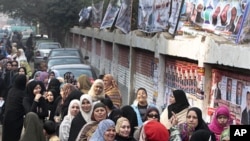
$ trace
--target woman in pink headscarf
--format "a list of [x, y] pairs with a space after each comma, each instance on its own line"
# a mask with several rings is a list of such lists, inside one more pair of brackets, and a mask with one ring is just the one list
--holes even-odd
[[217, 108], [213, 116], [212, 122], [209, 125], [209, 129], [214, 133], [216, 137], [216, 141], [220, 141], [220, 136], [223, 131], [227, 128], [229, 127], [229, 126], [232, 122], [232, 121], [230, 117], [230, 112], [228, 108], [224, 106], [221, 106]]

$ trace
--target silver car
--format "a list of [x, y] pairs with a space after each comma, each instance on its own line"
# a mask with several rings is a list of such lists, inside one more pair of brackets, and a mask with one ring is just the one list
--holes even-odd
[[58, 42], [43, 42], [39, 43], [35, 48], [34, 53], [34, 60], [35, 68], [39, 63], [39, 62], [43, 61], [43, 58], [48, 56], [49, 52], [50, 54], [51, 49], [62, 48], [60, 43]]

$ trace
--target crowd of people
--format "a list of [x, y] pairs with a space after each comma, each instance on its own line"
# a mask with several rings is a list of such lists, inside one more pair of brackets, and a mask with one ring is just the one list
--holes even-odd
[[[95, 80], [92, 84], [87, 75], [82, 74], [76, 81], [74, 75], [70, 72], [65, 73], [63, 77], [58, 76], [58, 72], [54, 70], [47, 72], [47, 63], [41, 62], [38, 69], [33, 72], [29, 70], [29, 63], [25, 59], [25, 55], [19, 48], [15, 58], [7, 58], [7, 61], [1, 63], [4, 70], [0, 82], [0, 100], [4, 102], [1, 110], [2, 135], [2, 141], [94, 141], [202, 141], [229, 141], [229, 126], [232, 122], [229, 109], [223, 106], [218, 107], [215, 112], [211, 123], [206, 123], [202, 117], [202, 110], [196, 107], [191, 107], [183, 90], [174, 90], [170, 96], [169, 106], [161, 112], [156, 105], [151, 104], [147, 101], [148, 97], [147, 90], [141, 87], [135, 93], [136, 97], [132, 105], [127, 105], [122, 102], [122, 94], [114, 77], [110, 74], [106, 74]], [[12, 49], [16, 49], [14, 43]]]

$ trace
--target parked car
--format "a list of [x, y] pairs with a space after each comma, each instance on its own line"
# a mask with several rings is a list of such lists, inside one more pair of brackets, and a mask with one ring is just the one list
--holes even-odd
[[43, 58], [47, 56], [48, 56], [49, 52], [50, 54], [51, 49], [62, 48], [60, 43], [58, 42], [41, 42], [35, 47], [34, 54], [34, 62], [35, 68], [39, 63], [39, 62], [43, 61]]
[[84, 64], [84, 61], [82, 60], [83, 59], [77, 56], [56, 56], [54, 57], [50, 57], [47, 61], [48, 70], [50, 70], [51, 67], [55, 65], [71, 64]]
[[83, 56], [80, 49], [78, 48], [58, 48], [56, 49], [52, 49], [48, 55], [49, 56], [44, 57], [44, 60], [48, 60], [52, 57], [59, 56], [76, 56], [82, 58], [82, 59], [86, 64], [86, 60], [90, 58], [88, 56], [84, 56], [83, 58]]
[[51, 67], [49, 71], [54, 70], [58, 71], [60, 77], [63, 77], [66, 72], [72, 72], [76, 80], [77, 80], [78, 77], [83, 74], [87, 75], [90, 79], [91, 83], [92, 82], [96, 79], [97, 79], [97, 76], [94, 70], [90, 65], [84, 64], [66, 64], [62, 65], [56, 65]]

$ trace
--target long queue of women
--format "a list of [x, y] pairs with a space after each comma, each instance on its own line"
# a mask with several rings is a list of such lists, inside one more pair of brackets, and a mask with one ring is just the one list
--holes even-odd
[[34, 79], [28, 80], [27, 75], [17, 73], [13, 79], [13, 83], [7, 95], [6, 99], [3, 123], [3, 129], [2, 140], [5, 141], [62, 141], [202, 141], [229, 141], [229, 125], [233, 122], [230, 118], [229, 109], [226, 107], [218, 107], [214, 114], [214, 118], [210, 124], [205, 123], [202, 117], [202, 111], [196, 107], [190, 107], [184, 90], [174, 90], [170, 97], [170, 105], [161, 113], [155, 105], [152, 105], [147, 102], [147, 92], [145, 88], [139, 88], [136, 92], [136, 99], [132, 105], [122, 105], [122, 96], [116, 82], [111, 74], [104, 75], [102, 79], [96, 79], [92, 84], [86, 75], [81, 75], [76, 82], [71, 80], [75, 77], [69, 72], [64, 75], [64, 79], [55, 77], [57, 71], [52, 71], [47, 77], [48, 83], [41, 81], [39, 73], [35, 74]]

